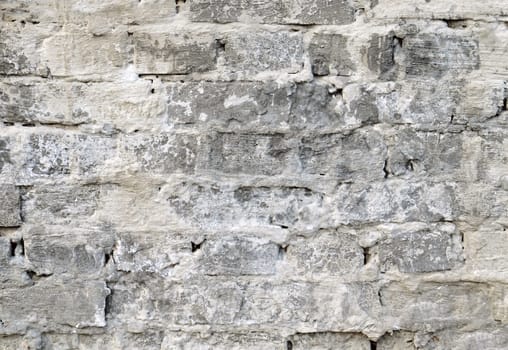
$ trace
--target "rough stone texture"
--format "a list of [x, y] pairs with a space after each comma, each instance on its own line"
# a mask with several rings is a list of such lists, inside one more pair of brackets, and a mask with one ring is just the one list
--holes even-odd
[[49, 350], [93, 349], [206, 350], [320, 350], [324, 349], [385, 350], [475, 349], [506, 350], [508, 344], [508, 1], [502, 0], [111, 0], [0, 0], [0, 349]]

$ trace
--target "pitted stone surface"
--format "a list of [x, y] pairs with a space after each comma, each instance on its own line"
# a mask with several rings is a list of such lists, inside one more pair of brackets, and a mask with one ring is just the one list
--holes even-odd
[[0, 9], [0, 349], [49, 350], [93, 349], [206, 350], [302, 350], [347, 349], [355, 350], [508, 349], [508, 0], [119, 0], [97, 1], [65, 0], [3, 0]]

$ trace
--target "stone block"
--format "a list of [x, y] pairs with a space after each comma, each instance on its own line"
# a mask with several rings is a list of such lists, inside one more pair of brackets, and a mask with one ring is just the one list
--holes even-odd
[[272, 242], [254, 237], [242, 236], [234, 236], [208, 239], [201, 244], [201, 249], [202, 255], [198, 260], [197, 264], [199, 269], [203, 274], [212, 276], [217, 275], [233, 276], [244, 275], [271, 275], [275, 274], [278, 260], [280, 260], [280, 246]]
[[239, 77], [246, 77], [260, 73], [264, 73], [277, 72], [277, 74], [292, 74], [300, 72], [303, 68], [304, 60], [304, 49], [302, 33], [254, 31], [237, 34], [230, 34], [221, 39], [219, 50], [224, 51], [219, 55], [223, 55], [223, 66], [228, 72], [237, 73]]
[[319, 233], [312, 237], [304, 239], [292, 240], [286, 248], [286, 253], [284, 257], [291, 271], [297, 271], [297, 275], [324, 275], [328, 276], [347, 275], [358, 273], [364, 262], [364, 257], [362, 249], [357, 242], [357, 238], [348, 232], [336, 231], [327, 231]]
[[183, 184], [167, 190], [168, 213], [175, 217], [183, 224], [195, 227], [222, 228], [230, 227], [239, 228], [258, 227], [303, 228], [315, 227], [322, 221], [323, 211], [322, 205], [324, 196], [307, 188], [289, 187], [269, 187], [241, 186], [233, 189], [216, 185], [200, 185], [192, 184]]
[[45, 62], [53, 77], [73, 77], [83, 79], [113, 78], [122, 76], [129, 63], [129, 44], [127, 32], [114, 31], [104, 35], [97, 36], [83, 31], [71, 30], [56, 34], [44, 40], [40, 49], [41, 61]]
[[[0, 84], [0, 121], [11, 122], [75, 125], [84, 125], [91, 131], [111, 134], [119, 130], [131, 132], [135, 130], [143, 130], [149, 127], [160, 128], [165, 107], [162, 97], [154, 92], [152, 83], [147, 80], [138, 80], [134, 82], [110, 83], [86, 83], [55, 81], [7, 79]], [[140, 116], [147, 116], [143, 120], [139, 120]], [[65, 99], [66, 103], [62, 105], [61, 100]]]
[[431, 332], [445, 328], [460, 327], [484, 327], [489, 324], [493, 323], [489, 285], [468, 282], [456, 283], [427, 283], [408, 285], [400, 283], [392, 283], [380, 290], [380, 300], [384, 310], [384, 317], [393, 317], [393, 326], [407, 330]]
[[112, 232], [106, 227], [102, 227], [82, 229], [71, 226], [65, 226], [48, 225], [44, 226], [30, 226], [26, 231], [24, 236], [25, 246], [25, 255], [30, 268], [38, 275], [65, 274], [77, 276], [82, 276], [98, 274], [106, 263], [106, 257], [112, 249], [114, 241]]
[[455, 197], [457, 190], [456, 184], [450, 183], [410, 183], [406, 181], [391, 181], [389, 182], [374, 182], [368, 185], [350, 184], [343, 184], [337, 187], [337, 191], [333, 196], [333, 200], [336, 205], [331, 218], [332, 225], [341, 224], [351, 224], [383, 222], [400, 222], [413, 221], [434, 222], [443, 220], [448, 221], [453, 220], [459, 213], [458, 204]]
[[406, 55], [405, 70], [407, 76], [413, 78], [430, 79], [434, 78], [438, 79], [448, 74], [457, 74], [461, 72], [468, 72], [478, 69], [480, 64], [478, 41], [468, 37], [463, 37], [451, 34], [421, 34], [409, 36], [403, 39], [402, 49]]
[[312, 333], [307, 333], [292, 335], [287, 342], [287, 347], [297, 350], [310, 350], [333, 349], [333, 348], [347, 350], [371, 350], [371, 344], [368, 338], [362, 334], [358, 333], [322, 332], [316, 332]]
[[346, 35], [338, 34], [317, 34], [313, 36], [309, 45], [309, 54], [311, 62], [312, 73], [317, 76], [328, 75], [348, 76], [352, 75], [356, 67], [347, 48], [348, 37]]
[[329, 24], [340, 25], [352, 23], [355, 18], [355, 8], [350, 1], [345, 0], [331, 1], [323, 0], [311, 1], [307, 0], [298, 2], [287, 0], [266, 1], [254, 2], [243, 0], [192, 0], [190, 5], [191, 19], [200, 22], [216, 22], [220, 23], [237, 22], [285, 24], [300, 24], [304, 25], [315, 24]]
[[461, 236], [456, 230], [454, 225], [434, 225], [426, 228], [414, 227], [409, 226], [405, 227], [395, 228], [378, 244], [379, 260], [382, 272], [388, 271], [394, 268], [404, 273], [417, 273], [450, 270], [460, 266], [463, 259], [462, 253]]
[[0, 192], [2, 199], [0, 206], [0, 227], [13, 227], [20, 226], [22, 222], [20, 214], [20, 195], [19, 188], [11, 184], [0, 184]]
[[136, 32], [132, 35], [134, 50], [134, 65], [136, 73], [141, 74], [185, 74], [205, 72], [214, 70], [216, 65], [217, 43], [211, 36], [203, 36], [184, 34], [176, 34], [164, 32]]
[[373, 130], [369, 130], [369, 132], [361, 131], [349, 135], [335, 134], [320, 135], [303, 138], [299, 150], [299, 160], [304, 174], [309, 174], [334, 177], [344, 181], [356, 181], [382, 179], [385, 175], [383, 171], [386, 157], [386, 147], [383, 139], [380, 134]]
[[25, 332], [29, 327], [41, 330], [54, 331], [71, 328], [102, 327], [106, 325], [104, 316], [105, 300], [109, 292], [104, 282], [94, 281], [71, 281], [59, 280], [53, 277], [41, 279], [33, 285], [22, 289], [16, 288], [0, 290], [0, 309], [3, 323], [2, 334]]
[[212, 170], [229, 174], [247, 174], [270, 175], [278, 175], [291, 168], [291, 158], [295, 140], [289, 139], [282, 134], [248, 134], [226, 133], [215, 133], [207, 138], [206, 143], [206, 150], [207, 154], [199, 168], [207, 171]]
[[160, 133], [155, 135], [126, 135], [119, 141], [121, 145], [120, 156], [123, 162], [137, 171], [144, 173], [161, 174], [182, 173], [193, 174], [196, 164], [200, 142], [199, 138], [193, 135], [185, 134]]

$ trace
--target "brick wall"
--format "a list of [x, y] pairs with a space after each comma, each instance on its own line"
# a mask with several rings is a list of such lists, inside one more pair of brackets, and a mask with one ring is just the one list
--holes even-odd
[[3, 0], [0, 4], [0, 349], [158, 349], [162, 350], [243, 349], [314, 350], [323, 349], [397, 350], [416, 349], [508, 349], [508, 0], [125, 0], [91, 1], [71, 0]]

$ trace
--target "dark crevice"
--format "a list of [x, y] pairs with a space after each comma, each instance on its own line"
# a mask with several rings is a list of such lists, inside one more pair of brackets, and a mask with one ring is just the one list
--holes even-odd
[[377, 342], [371, 340], [370, 343], [370, 350], [376, 350], [377, 348]]
[[446, 23], [447, 27], [454, 29], [463, 29], [467, 28], [468, 24], [467, 21], [463, 20], [449, 19], [444, 19], [443, 21]]
[[390, 174], [388, 168], [388, 160], [387, 158], [384, 162], [383, 173], [384, 171], [384, 177], [385, 179], [388, 178], [389, 174]]
[[25, 272], [32, 281], [36, 281], [41, 278], [45, 278], [49, 277], [53, 275], [52, 273], [42, 273], [38, 274], [38, 273], [32, 270], [26, 270]]
[[197, 250], [201, 249], [201, 248], [203, 244], [206, 240], [205, 238], [204, 240], [199, 243], [195, 243], [191, 241], [191, 250], [192, 252], [196, 252]]
[[377, 293], [378, 297], [379, 304], [382, 306], [384, 305], [382, 300], [382, 296], [381, 289], [379, 289]]
[[9, 255], [12, 257], [16, 256], [15, 255], [16, 248], [17, 246], [17, 242], [11, 240], [10, 243]]
[[285, 255], [287, 254], [288, 245], [282, 246], [284, 245], [279, 245], [279, 247], [278, 256], [280, 260], [283, 260]]
[[181, 9], [180, 7], [181, 5], [186, 3], [186, 0], [175, 0], [175, 10], [177, 14], [180, 13], [180, 9]]
[[293, 345], [292, 341], [288, 340], [287, 339], [286, 346], [286, 350], [291, 350], [293, 349]]
[[105, 319], [107, 320], [109, 315], [111, 314], [112, 304], [114, 291], [112, 290], [114, 289], [109, 286], [107, 286], [110, 291], [110, 294], [106, 296], [105, 301], [104, 314], [105, 312]]
[[226, 47], [226, 43], [224, 39], [215, 39], [215, 45], [216, 53], [215, 58], [216, 62], [214, 63], [217, 63], [217, 61], [225, 52]]
[[371, 255], [370, 248], [368, 248], [364, 247], [363, 250], [364, 261], [363, 261], [366, 266], [369, 262], [371, 258]]

